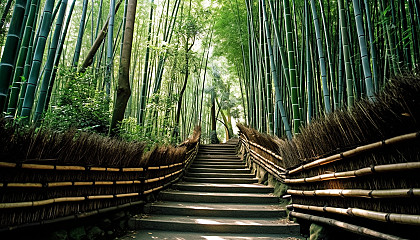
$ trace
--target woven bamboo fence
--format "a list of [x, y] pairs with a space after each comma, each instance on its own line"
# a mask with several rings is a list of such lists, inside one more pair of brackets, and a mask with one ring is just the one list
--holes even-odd
[[239, 124], [240, 134], [240, 151], [247, 160], [259, 165], [289, 188], [283, 198], [290, 198], [290, 216], [307, 226], [308, 222], [337, 227], [352, 232], [379, 239], [418, 239], [420, 234], [420, 80], [419, 74], [394, 78], [381, 93], [377, 95], [375, 101], [361, 100], [351, 110], [339, 110], [311, 122], [308, 126], [301, 128], [301, 132], [290, 141], [286, 141], [261, 133], [249, 127]]
[[54, 159], [27, 159], [23, 161], [0, 161], [0, 231], [6, 231], [24, 227], [42, 225], [70, 219], [77, 219], [145, 203], [147, 195], [156, 192], [165, 188], [182, 177], [185, 171], [198, 152], [200, 132], [177, 147], [164, 146], [158, 147], [143, 155], [137, 166], [132, 162], [126, 166], [97, 166], [89, 164], [82, 164], [76, 160], [74, 165], [69, 161], [65, 162]]

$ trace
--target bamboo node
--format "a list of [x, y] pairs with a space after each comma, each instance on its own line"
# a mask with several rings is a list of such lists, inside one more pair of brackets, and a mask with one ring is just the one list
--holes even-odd
[[372, 173], [376, 173], [375, 167], [376, 166], [372, 164], [371, 167], [370, 165], [371, 171]]
[[391, 222], [390, 217], [391, 213], [387, 213], [385, 216], [386, 223], [387, 222]]
[[346, 213], [350, 216], [352, 216], [353, 218], [354, 215], [352, 211], [352, 208], [348, 208], [350, 209], [347, 209]]
[[407, 193], [409, 197], [414, 197], [415, 195], [414, 196], [414, 192], [413, 188], [410, 188], [408, 192]]

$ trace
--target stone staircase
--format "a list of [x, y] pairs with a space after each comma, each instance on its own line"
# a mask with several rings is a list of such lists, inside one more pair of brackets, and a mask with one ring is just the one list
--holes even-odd
[[299, 225], [287, 221], [285, 209], [279, 206], [279, 198], [272, 194], [273, 188], [258, 183], [258, 179], [235, 154], [235, 147], [237, 142], [232, 141], [226, 144], [201, 145], [197, 157], [188, 170], [183, 182], [177, 183], [170, 189], [160, 193], [160, 201], [145, 205], [145, 211], [147, 215], [131, 219], [129, 224], [137, 230], [128, 235], [123, 239], [173, 239], [184, 240], [205, 239], [210, 240], [245, 239], [249, 240], [258, 239], [296, 239], [299, 235]]

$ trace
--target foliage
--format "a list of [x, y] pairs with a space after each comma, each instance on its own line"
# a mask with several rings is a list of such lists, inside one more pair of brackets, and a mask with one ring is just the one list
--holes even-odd
[[43, 125], [62, 131], [71, 128], [76, 128], [85, 131], [93, 131], [101, 133], [106, 133], [110, 115], [108, 108], [108, 101], [104, 92], [102, 91], [95, 90], [95, 86], [92, 83], [95, 79], [93, 75], [88, 71], [85, 73], [77, 73], [70, 69], [62, 68], [59, 74], [62, 81], [65, 81], [65, 87], [60, 91], [59, 100], [57, 106], [52, 106], [51, 108], [46, 114]]

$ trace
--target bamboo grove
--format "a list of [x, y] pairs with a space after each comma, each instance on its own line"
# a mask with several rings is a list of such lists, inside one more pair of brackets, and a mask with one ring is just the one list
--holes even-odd
[[338, 0], [334, 1], [312, 0], [303, 1], [295, 0], [246, 0], [246, 17], [248, 34], [243, 33], [249, 42], [244, 42], [243, 63], [238, 67], [240, 76], [244, 81], [247, 97], [249, 124], [260, 131], [281, 136], [286, 135], [289, 139], [298, 132], [300, 127], [310, 123], [312, 119], [321, 117], [333, 111], [352, 107], [355, 101], [365, 98], [375, 101], [375, 96], [387, 83], [390, 77], [412, 71], [420, 62], [418, 45], [419, 29], [419, 0], [396, 1], [390, 0]]
[[0, 2], [0, 41], [2, 48], [0, 72], [0, 112], [25, 124], [45, 125], [64, 130], [70, 127], [112, 135], [119, 135], [131, 140], [148, 140], [175, 143], [188, 136], [195, 125], [202, 125], [204, 142], [216, 131], [227, 138], [233, 136], [233, 124], [241, 120], [259, 131], [290, 139], [312, 120], [339, 109], [350, 108], [360, 99], [375, 101], [375, 96], [387, 83], [392, 76], [413, 71], [419, 63], [420, 0], [317, 0], [108, 0], [10, 0]]
[[[48, 0], [18, 0], [8, 2], [6, 6], [2, 5], [7, 26], [2, 26], [5, 41], [2, 54], [0, 86], [0, 111], [26, 124], [47, 125], [49, 121], [78, 123], [65, 126], [117, 135], [125, 135], [127, 139], [160, 141], [174, 143], [178, 142], [191, 133], [195, 125], [203, 125], [203, 129], [210, 131], [211, 126], [210, 122], [212, 92], [225, 92], [216, 98], [212, 105], [218, 104], [219, 123], [229, 127], [228, 135], [232, 136], [231, 114], [229, 110], [235, 106], [224, 104], [229, 98], [229, 83], [225, 83], [222, 79], [220, 71], [225, 71], [222, 65], [216, 65], [210, 60], [215, 19], [211, 17], [214, 3], [188, 0], [139, 1], [133, 0], [106, 1]], [[71, 117], [69, 112], [76, 116]]]

